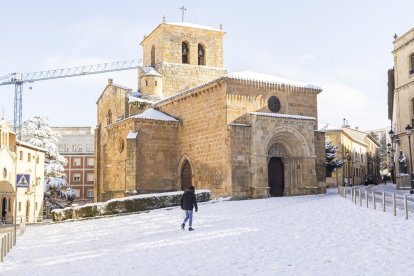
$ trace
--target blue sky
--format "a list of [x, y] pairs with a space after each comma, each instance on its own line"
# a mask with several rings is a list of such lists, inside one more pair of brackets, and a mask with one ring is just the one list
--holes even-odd
[[[320, 85], [324, 90], [318, 98], [319, 124], [329, 123], [329, 128], [341, 126], [342, 118], [347, 118], [351, 126], [358, 126], [363, 129], [381, 128], [389, 124], [387, 117], [387, 70], [392, 66], [393, 58], [391, 53], [394, 33], [401, 34], [414, 27], [413, 13], [414, 5], [413, 0], [381, 1], [332, 1], [325, 0], [303, 1], [263, 1], [203, 1], [199, 0], [185, 1], [73, 1], [2, 1], [0, 23], [2, 33], [0, 41], [0, 76], [13, 72], [29, 72], [128, 59], [141, 58], [142, 52], [139, 41], [161, 22], [163, 14], [167, 16], [167, 21], [181, 21], [180, 6], [185, 5], [187, 9], [184, 21], [216, 27], [222, 23], [226, 32], [225, 41], [225, 66], [229, 71], [250, 70]], [[137, 89], [136, 70], [98, 75], [37, 82], [24, 87], [23, 106], [23, 119], [38, 115], [47, 115], [53, 125], [70, 126], [94, 126], [96, 122], [96, 101], [104, 88], [108, 78], [113, 78], [115, 83]], [[0, 86], [0, 111], [4, 109], [6, 119], [13, 120], [13, 86]]]

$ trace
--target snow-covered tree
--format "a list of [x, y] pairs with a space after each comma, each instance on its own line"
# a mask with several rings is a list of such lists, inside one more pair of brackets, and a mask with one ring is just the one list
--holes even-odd
[[45, 154], [45, 199], [48, 200], [52, 207], [64, 207], [56, 201], [56, 198], [66, 199], [71, 203], [76, 197], [74, 190], [70, 188], [66, 180], [66, 175], [64, 172], [64, 166], [66, 163], [66, 159], [60, 155], [57, 145], [59, 141], [60, 135], [58, 132], [52, 130], [46, 117], [40, 116], [36, 116], [24, 122], [22, 126], [22, 140], [28, 143], [36, 146], [45, 148], [47, 150]]
[[333, 172], [337, 170], [335, 169], [342, 167], [343, 163], [344, 163], [343, 160], [337, 160], [336, 157], [337, 150], [337, 146], [333, 145], [332, 141], [327, 138], [326, 138], [325, 142], [326, 156], [326, 165], [327, 175], [329, 175]]
[[379, 154], [380, 170], [384, 170], [388, 168], [387, 155], [387, 150], [386, 139], [385, 135], [382, 135], [379, 141], [380, 145], [379, 152]]

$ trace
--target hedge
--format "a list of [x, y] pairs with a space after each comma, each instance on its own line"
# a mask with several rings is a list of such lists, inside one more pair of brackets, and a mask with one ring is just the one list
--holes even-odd
[[[102, 216], [129, 213], [176, 206], [180, 206], [180, 200], [183, 192], [168, 192], [166, 193], [146, 194], [138, 195], [122, 198], [114, 199], [101, 203], [93, 203], [75, 207], [69, 207], [62, 209], [56, 209], [52, 211], [52, 217], [53, 221], [61, 221]], [[196, 192], [197, 201], [202, 202], [209, 201], [211, 192], [208, 190], [200, 190]]]

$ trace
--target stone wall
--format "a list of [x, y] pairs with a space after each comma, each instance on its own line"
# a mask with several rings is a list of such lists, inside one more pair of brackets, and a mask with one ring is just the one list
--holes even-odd
[[167, 102], [159, 106], [159, 110], [164, 112], [180, 120], [180, 124], [178, 128], [178, 153], [179, 161], [176, 166], [177, 176], [179, 176], [184, 161], [189, 160], [193, 174], [192, 181], [193, 185], [200, 189], [207, 189], [211, 190], [213, 195], [231, 195], [231, 187], [229, 154], [229, 143], [228, 132], [226, 123], [226, 90], [224, 82], [220, 82], [200, 89], [190, 95]]
[[210, 67], [200, 66], [185, 64], [180, 64], [164, 63], [156, 67], [158, 71], [163, 77], [163, 96], [166, 97], [170, 96], [174, 94], [212, 80], [220, 77], [226, 74], [228, 72], [222, 68], [214, 68]]
[[[114, 144], [113, 137], [109, 137], [107, 129], [108, 125], [116, 123], [117, 119], [125, 117], [129, 115], [127, 97], [131, 90], [113, 85], [112, 80], [108, 80], [108, 84], [99, 98], [97, 102], [97, 123], [98, 127], [95, 133], [95, 159], [94, 196], [94, 200], [99, 201], [103, 200], [102, 196], [102, 192], [109, 190], [108, 183], [114, 179], [111, 173], [113, 166], [121, 168], [123, 166], [118, 161], [117, 165], [111, 163], [107, 163], [113, 160], [113, 155], [108, 155], [113, 153]], [[118, 191], [123, 184], [117, 180], [114, 188], [110, 188], [110, 191]], [[108, 122], [108, 117], [109, 109], [111, 112], [111, 120]], [[117, 197], [123, 196], [123, 193], [117, 193]], [[118, 176], [125, 178], [125, 176]]]
[[271, 112], [268, 107], [268, 100], [271, 96], [275, 96], [279, 99], [281, 107], [278, 113], [281, 114], [289, 114], [309, 116], [317, 118], [317, 97], [318, 91], [299, 88], [294, 88], [286, 86], [276, 86], [265, 85], [255, 81], [250, 82], [234, 80], [228, 80], [227, 113], [227, 123], [233, 122], [246, 123], [249, 119], [247, 113], [250, 112]]
[[179, 141], [178, 134], [179, 122], [167, 122], [150, 120], [134, 119], [134, 131], [138, 132], [136, 154], [137, 158], [136, 169], [136, 190], [140, 193], [145, 193], [159, 191], [167, 191], [180, 190], [178, 183], [178, 175], [177, 171], [178, 157], [178, 145]]
[[251, 156], [251, 129], [250, 125], [234, 124], [230, 124], [228, 127], [229, 129], [231, 145], [231, 179], [233, 188], [232, 191], [232, 198], [247, 198], [251, 195], [250, 190], [250, 172], [251, 166], [250, 162]]

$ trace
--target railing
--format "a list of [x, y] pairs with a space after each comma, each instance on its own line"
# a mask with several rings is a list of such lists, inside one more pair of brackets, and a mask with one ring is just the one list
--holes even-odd
[[410, 212], [414, 214], [414, 195], [406, 194], [399, 194], [382, 191], [369, 190], [367, 189], [372, 189], [373, 185], [365, 187], [347, 187], [339, 186], [338, 189], [339, 194], [345, 198], [349, 198], [356, 205], [370, 207], [371, 205], [373, 209], [377, 209], [378, 205], [379, 205], [381, 211], [386, 212], [388, 208], [390, 208], [394, 216], [397, 216], [397, 210], [403, 212], [404, 218], [408, 220]]
[[[3, 262], [5, 257], [9, 252], [12, 248], [12, 247], [16, 245], [16, 235], [17, 235], [13, 228], [8, 228], [3, 231], [0, 227], [0, 262]], [[23, 235], [26, 229], [26, 223], [25, 219], [22, 219], [20, 225], [19, 224], [20, 235]]]

